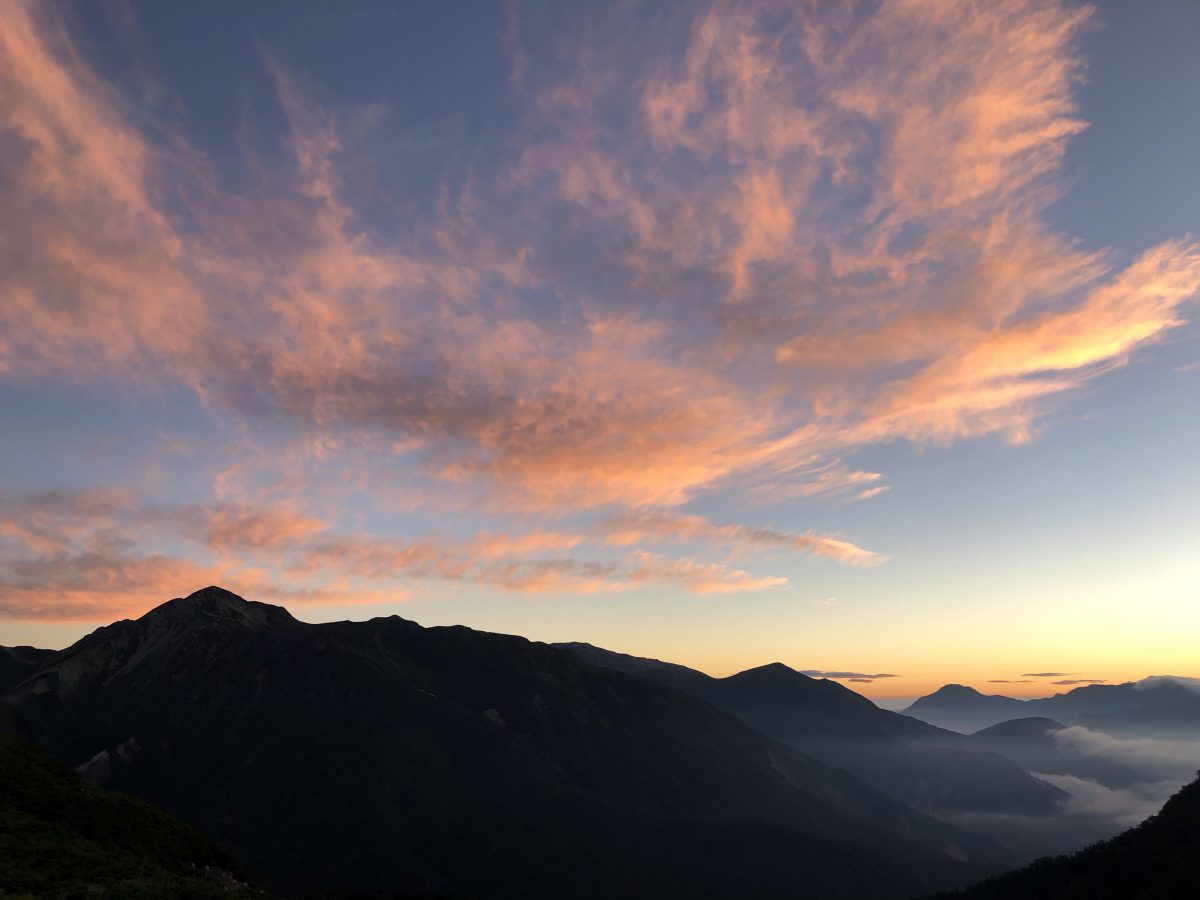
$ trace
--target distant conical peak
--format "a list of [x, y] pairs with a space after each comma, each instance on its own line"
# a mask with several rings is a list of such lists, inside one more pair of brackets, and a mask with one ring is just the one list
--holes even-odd
[[730, 677], [779, 676], [795, 676], [800, 674], [795, 670], [780, 662], [773, 662], [764, 665], [745, 670]]
[[981, 693], [974, 688], [966, 685], [954, 683], [944, 685], [944, 686], [934, 692], [934, 695], [945, 694], [970, 694], [974, 695]]

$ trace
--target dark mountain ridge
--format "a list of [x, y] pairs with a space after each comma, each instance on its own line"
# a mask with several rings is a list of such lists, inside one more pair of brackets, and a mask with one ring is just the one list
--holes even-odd
[[248, 602], [216, 587], [162, 605], [139, 619], [106, 626], [43, 662], [0, 699], [0, 725], [30, 738], [105, 786], [143, 797], [241, 852], [256, 876], [279, 890], [427, 891], [467, 897], [755, 896], [762, 897], [896, 897], [971, 880], [991, 865], [988, 843], [915, 812], [855, 780], [763, 735], [705, 702], [652, 681], [584, 664], [571, 652], [518, 638], [455, 627], [427, 629], [398, 617], [314, 625], [300, 622], [278, 607]]
[[56, 651], [39, 649], [28, 646], [5, 647], [0, 645], [0, 694], [21, 681], [53, 655]]
[[749, 669], [724, 678], [716, 678], [681, 665], [619, 653], [583, 643], [560, 643], [555, 646], [571, 650], [587, 663], [652, 679], [708, 700], [723, 708], [733, 707], [754, 712], [754, 718], [771, 724], [765, 730], [780, 738], [828, 737], [880, 740], [919, 736], [955, 739], [946, 730], [876, 706], [866, 698], [834, 681], [809, 677], [777, 662]]
[[972, 746], [967, 737], [876, 706], [866, 698], [833, 681], [808, 677], [779, 662], [718, 679], [682, 666], [620, 654], [585, 644], [558, 644], [591, 664], [656, 680], [689, 693], [735, 715], [761, 731], [831, 765], [838, 766], [908, 804], [934, 814], [978, 811], [1040, 815], [1055, 814], [1066, 795], [1047, 783], [1033, 777], [1011, 761], [980, 746]]

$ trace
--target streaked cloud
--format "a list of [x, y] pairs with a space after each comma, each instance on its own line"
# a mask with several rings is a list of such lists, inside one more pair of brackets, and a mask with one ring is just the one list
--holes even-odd
[[[371, 157], [333, 98], [322, 101], [270, 50], [262, 58], [286, 126], [285, 155], [230, 181], [173, 121], [151, 121], [93, 68], [51, 6], [4, 0], [0, 20], [0, 271], [0, 377], [111, 385], [133, 392], [189, 391], [211, 415], [251, 433], [270, 426], [287, 446], [275, 465], [297, 456], [369, 463], [396, 483], [420, 485], [422, 504], [462, 523], [466, 538], [348, 532], [287, 498], [261, 503], [241, 492], [127, 514], [122, 492], [57, 501], [51, 491], [3, 526], [23, 555], [8, 562], [7, 613], [51, 607], [53, 591], [81, 590], [85, 579], [112, 586], [230, 578], [234, 553], [291, 578], [439, 577], [525, 590], [606, 590], [661, 583], [702, 594], [783, 587], [787, 579], [729, 567], [729, 550], [758, 548], [868, 566], [887, 558], [838, 535], [713, 522], [688, 509], [696, 499], [721, 491], [735, 520], [743, 506], [802, 502], [800, 515], [819, 516], [822, 501], [878, 498], [887, 475], [855, 466], [854, 453], [887, 442], [946, 443], [990, 434], [1025, 443], [1072, 394], [1180, 327], [1200, 287], [1200, 249], [1192, 240], [1167, 240], [1131, 259], [1085, 247], [1047, 225], [1068, 141], [1084, 128], [1074, 94], [1084, 70], [1077, 39], [1093, 13], [1076, 3], [1009, 0], [973, 5], [911, 0], [862, 8], [715, 4], [641, 21], [634, 6], [615, 10], [607, 27], [569, 29], [554, 42], [565, 65], [539, 66], [539, 45], [510, 17], [501, 40], [522, 111], [493, 155], [465, 184], [447, 180], [436, 210], [393, 231], [373, 227], [346, 190], [354, 161]], [[145, 532], [153, 517], [209, 555], [155, 554]], [[689, 544], [708, 556], [663, 557], [641, 545]], [[80, 525], [90, 503], [125, 530]], [[617, 556], [582, 549], [597, 539]]]
[[902, 677], [894, 674], [886, 673], [873, 674], [845, 671], [801, 670], [801, 674], [816, 678], [823, 678], [837, 680], [846, 680], [857, 683], [871, 683], [875, 680]]
[[1097, 684], [1105, 683], [1105, 679], [1065, 679], [1051, 682], [1052, 685], [1061, 686], [1073, 686]]
[[459, 539], [433, 534], [413, 540], [338, 531], [320, 518], [279, 505], [264, 510], [242, 503], [176, 507], [138, 505], [130, 495], [113, 491], [82, 490], [0, 494], [0, 614], [16, 617], [93, 618], [138, 613], [198, 583], [222, 583], [264, 598], [295, 602], [350, 603], [400, 602], [416, 578], [471, 583], [526, 593], [624, 591], [662, 584], [700, 595], [762, 590], [786, 586], [786, 578], [756, 575], [727, 565], [658, 555], [636, 548], [615, 559], [560, 555], [586, 542], [585, 535], [540, 530], [511, 535], [485, 532]]
[[663, 511], [632, 514], [611, 519], [601, 524], [607, 543], [618, 546], [651, 541], [704, 542], [731, 547], [746, 546], [777, 547], [857, 565], [873, 565], [884, 561], [886, 557], [834, 537], [810, 534], [798, 534], [766, 528], [715, 524], [700, 516]]
[[787, 579], [775, 576], [757, 577], [743, 571], [721, 564], [703, 562], [688, 558], [672, 559], [639, 550], [632, 554], [628, 579], [633, 585], [657, 582], [677, 585], [696, 594], [718, 594], [749, 590], [754, 591], [787, 586]]

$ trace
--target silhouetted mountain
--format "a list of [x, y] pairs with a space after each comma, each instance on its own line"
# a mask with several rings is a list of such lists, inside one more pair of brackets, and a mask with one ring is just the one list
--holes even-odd
[[270, 899], [243, 883], [232, 860], [193, 829], [135, 798], [94, 789], [26, 742], [0, 732], [0, 897], [35, 897], [41, 900], [66, 900], [70, 898], [177, 898], [181, 900]]
[[555, 646], [571, 650], [587, 663], [649, 678], [704, 698], [723, 708], [735, 708], [742, 717], [757, 719], [763, 730], [781, 738], [826, 737], [862, 738], [874, 740], [942, 737], [948, 739], [959, 737], [922, 721], [878, 707], [868, 699], [832, 680], [811, 678], [778, 662], [754, 668], [723, 678], [716, 678], [684, 666], [615, 652], [584, 643], [560, 643]]
[[1067, 725], [1080, 725], [1116, 735], [1142, 737], [1146, 736], [1200, 738], [1200, 692], [1167, 678], [1115, 685], [1086, 685], [1051, 697], [1026, 700], [983, 694], [963, 685], [948, 685], [929, 695], [918, 699], [905, 710], [904, 714], [947, 729], [972, 732], [1009, 720], [1037, 716], [1047, 717]]
[[919, 698], [905, 710], [904, 714], [947, 729], [969, 733], [1005, 721], [1030, 715], [1023, 701], [999, 695], [987, 695], [967, 686], [956, 684], [948, 684], [929, 695]]
[[1153, 736], [1200, 739], [1200, 692], [1168, 679], [1113, 685], [1089, 685], [1047, 698], [1029, 701], [1037, 712], [1069, 725], [1081, 725], [1116, 735], [1139, 737]]
[[1004, 742], [1013, 741], [1032, 741], [1043, 742], [1047, 736], [1056, 731], [1062, 730], [1065, 726], [1059, 722], [1043, 717], [1030, 717], [1010, 720], [980, 730], [971, 735], [971, 739], [979, 742], [988, 741]]
[[1067, 727], [1062, 724], [1046, 717], [1031, 717], [999, 723], [967, 737], [967, 745], [1001, 754], [1015, 761], [1028, 770], [1045, 774], [1071, 775], [1096, 781], [1110, 788], [1126, 788], [1140, 781], [1152, 780], [1154, 776], [1118, 761], [1076, 749], [1071, 742], [1058, 740], [1056, 735]]
[[592, 664], [657, 680], [692, 694], [745, 720], [756, 728], [831, 765], [843, 768], [870, 784], [907, 803], [932, 813], [978, 811], [991, 813], [1054, 814], [1066, 796], [1061, 790], [1033, 777], [1005, 757], [971, 748], [965, 737], [891, 711], [880, 709], [866, 698], [833, 681], [810, 678], [778, 662], [717, 679], [682, 666], [634, 657], [578, 643], [561, 644]]
[[651, 681], [584, 664], [574, 653], [517, 638], [456, 627], [426, 629], [398, 617], [314, 625], [297, 622], [286, 611], [211, 588], [101, 629], [51, 658], [0, 701], [0, 720], [109, 787], [137, 794], [238, 849], [261, 880], [282, 890], [428, 891], [470, 897], [896, 897], [966, 882], [988, 868], [985, 842], [914, 811], [694, 698]]
[[941, 900], [1145, 900], [1177, 900], [1196, 896], [1200, 887], [1200, 781], [1193, 781], [1171, 798], [1159, 813], [1133, 829], [1071, 855], [1041, 859], [1023, 869], [993, 878], [960, 892], [940, 895]]
[[0, 694], [13, 687], [53, 655], [55, 651], [39, 649], [27, 646], [5, 647], [0, 645]]

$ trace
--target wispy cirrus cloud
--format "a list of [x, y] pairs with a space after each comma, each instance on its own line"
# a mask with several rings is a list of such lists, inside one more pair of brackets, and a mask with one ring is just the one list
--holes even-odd
[[501, 39], [522, 109], [495, 155], [464, 184], [448, 182], [436, 209], [395, 232], [374, 227], [349, 198], [353, 161], [371, 156], [334, 102], [322, 105], [280, 57], [263, 56], [286, 127], [284, 154], [232, 181], [170, 121], [151, 121], [93, 67], [54, 7], [4, 0], [0, 26], [0, 258], [0, 377], [117, 383], [132, 391], [190, 390], [207, 411], [250, 431], [269, 422], [296, 453], [372, 461], [394, 479], [420, 480], [430, 506], [468, 518], [482, 508], [508, 521], [463, 549], [427, 548], [427, 537], [347, 536], [294, 504], [263, 509], [239, 495], [158, 514], [213, 553], [271, 560], [297, 544], [323, 547], [331, 571], [383, 571], [382, 560], [493, 584], [579, 588], [664, 582], [702, 593], [778, 586], [785, 582], [696, 557], [660, 558], [639, 547], [621, 560], [574, 555], [604, 520], [610, 547], [671, 543], [768, 548], [866, 566], [885, 557], [832, 534], [708, 522], [685, 507], [714, 489], [745, 503], [877, 497], [885, 475], [843, 462], [865, 447], [896, 440], [943, 443], [994, 433], [1019, 443], [1074, 392], [1179, 327], [1200, 286], [1200, 248], [1190, 240], [1165, 241], [1131, 260], [1084, 248], [1046, 223], [1068, 141], [1084, 128], [1074, 95], [1084, 69], [1077, 41], [1093, 14], [1088, 6], [1015, 0], [973, 5], [914, 0], [857, 9], [714, 4], [669, 17], [619, 9], [604, 28], [565, 28], [550, 66], [512, 18]]
[[873, 565], [884, 561], [886, 557], [837, 538], [811, 534], [798, 534], [768, 528], [715, 524], [700, 516], [665, 511], [633, 514], [613, 518], [601, 523], [600, 529], [606, 533], [605, 541], [611, 545], [623, 546], [646, 541], [669, 541], [704, 542], [732, 547], [745, 546], [776, 547], [858, 565]]
[[615, 558], [561, 555], [592, 539], [582, 534], [546, 531], [506, 534], [483, 532], [459, 539], [433, 533], [414, 540], [339, 531], [317, 517], [280, 505], [262, 509], [243, 503], [167, 507], [138, 504], [131, 495], [112, 491], [81, 490], [0, 494], [0, 615], [54, 619], [95, 618], [138, 613], [197, 584], [220, 583], [264, 597], [296, 602], [371, 603], [402, 601], [417, 579], [476, 584], [524, 593], [626, 591], [660, 584], [703, 596], [784, 587], [788, 580], [777, 576], [760, 576], [723, 564], [661, 556], [637, 548]]

